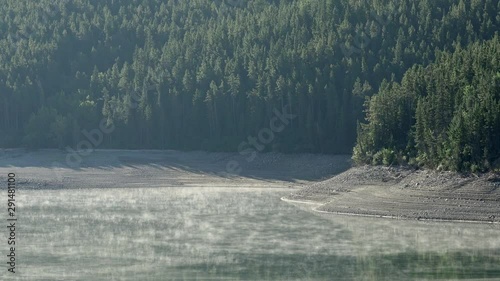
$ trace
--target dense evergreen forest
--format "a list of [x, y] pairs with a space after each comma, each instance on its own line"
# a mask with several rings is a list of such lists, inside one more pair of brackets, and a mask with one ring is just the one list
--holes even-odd
[[130, 0], [18, 0], [2, 3], [0, 10], [0, 147], [74, 147], [98, 128], [104, 132], [100, 148], [157, 148], [221, 150], [236, 151], [240, 143], [269, 125], [276, 112], [286, 109], [295, 116], [262, 150], [293, 152], [350, 153], [358, 163], [392, 164], [405, 162], [446, 169], [479, 171], [489, 169], [500, 156], [500, 81], [499, 54], [500, 2], [495, 0]]
[[480, 43], [476, 42], [464, 49], [458, 44], [453, 53], [437, 52], [436, 62], [425, 67], [415, 66], [406, 72], [401, 83], [383, 81], [377, 94], [367, 101], [367, 124], [361, 124], [353, 157], [360, 162], [388, 165], [398, 163], [408, 163], [453, 170], [478, 172], [500, 167], [500, 39], [497, 34], [492, 40]]

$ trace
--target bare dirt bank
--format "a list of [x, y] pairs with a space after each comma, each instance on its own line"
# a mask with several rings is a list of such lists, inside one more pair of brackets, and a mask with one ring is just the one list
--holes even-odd
[[[0, 149], [0, 182], [6, 182], [8, 173], [15, 173], [19, 189], [70, 189], [95, 188], [171, 187], [257, 187], [300, 188], [312, 183], [332, 176], [350, 168], [349, 156], [342, 156], [303, 154], [290, 155], [275, 153], [258, 154], [255, 158], [249, 159], [235, 153], [211, 153], [199, 151], [186, 152], [167, 150], [96, 150], [89, 153], [81, 152], [76, 153], [57, 150], [49, 150], [27, 151], [23, 149]], [[236, 175], [228, 168], [236, 165], [241, 168]]]
[[362, 166], [352, 168], [330, 179], [313, 184], [284, 198], [289, 201], [317, 203], [315, 210], [323, 212], [407, 219], [467, 221], [482, 222], [500, 222], [500, 175], [491, 174], [464, 176], [450, 172], [440, 172], [425, 170], [415, 170], [403, 168]]

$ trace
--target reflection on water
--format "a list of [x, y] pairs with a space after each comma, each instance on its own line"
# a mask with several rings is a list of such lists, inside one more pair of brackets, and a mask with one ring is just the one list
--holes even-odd
[[279, 200], [287, 190], [240, 188], [208, 188], [120, 189], [111, 189], [22, 191], [19, 195], [19, 244], [18, 249], [19, 273], [15, 276], [20, 280], [285, 280], [420, 280], [489, 279], [500, 278], [500, 242], [498, 225], [480, 224], [437, 223], [326, 215], [311, 212], [306, 206], [294, 205]]

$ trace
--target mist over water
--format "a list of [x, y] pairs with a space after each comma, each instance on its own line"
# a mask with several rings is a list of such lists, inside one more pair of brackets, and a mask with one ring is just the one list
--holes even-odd
[[[290, 204], [279, 199], [290, 190], [275, 188], [211, 188], [207, 187], [151, 188], [118, 188], [107, 189], [49, 190], [22, 190], [19, 194], [19, 230], [17, 280], [402, 280], [500, 278], [500, 242], [498, 225], [480, 224], [436, 223], [327, 215], [311, 212], [308, 206]], [[6, 276], [6, 269], [1, 275]]]

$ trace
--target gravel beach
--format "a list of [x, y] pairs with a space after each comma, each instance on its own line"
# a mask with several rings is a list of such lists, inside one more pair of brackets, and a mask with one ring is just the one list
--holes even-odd
[[500, 222], [500, 176], [492, 173], [488, 174], [466, 176], [451, 172], [441, 172], [426, 170], [415, 170], [407, 168], [361, 166], [352, 168], [330, 179], [313, 184], [282, 199], [291, 201], [316, 203], [315, 211], [341, 214], [371, 216], [404, 219], [484, 222], [496, 223]]

